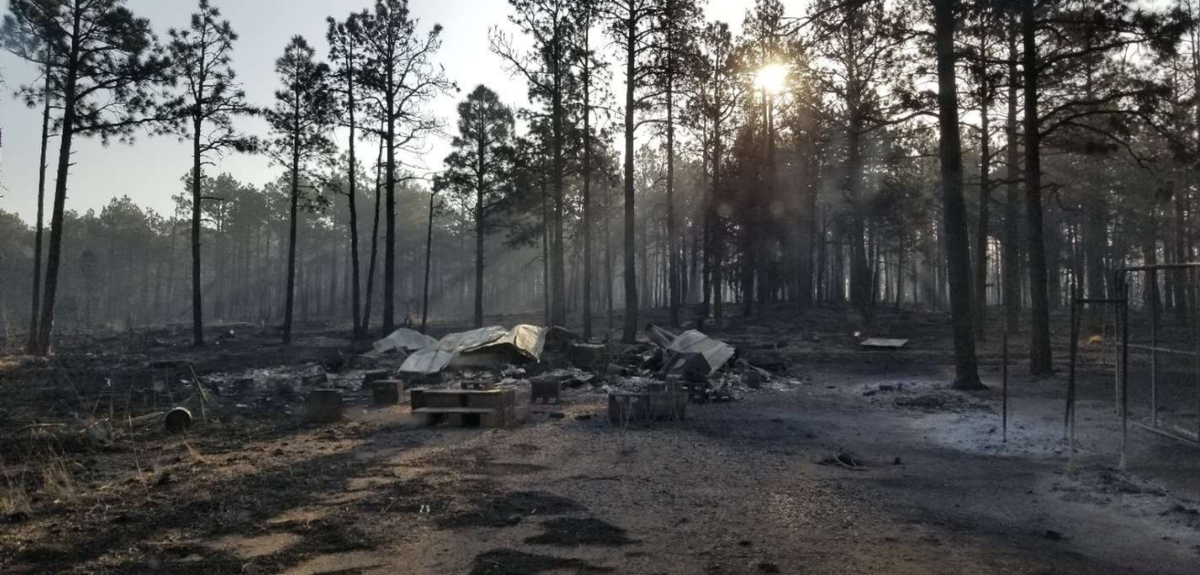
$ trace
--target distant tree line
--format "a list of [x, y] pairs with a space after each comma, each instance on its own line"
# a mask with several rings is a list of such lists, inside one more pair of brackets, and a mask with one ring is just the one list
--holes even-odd
[[[974, 348], [994, 307], [1010, 332], [1029, 329], [1031, 372], [1051, 372], [1050, 314], [1075, 296], [1114, 297], [1113, 270], [1124, 265], [1196, 260], [1195, 166], [1200, 148], [1200, 41], [1194, 0], [1148, 9], [1130, 0], [816, 0], [794, 15], [777, 0], [756, 0], [736, 36], [726, 23], [708, 20], [698, 0], [510, 0], [509, 23], [489, 31], [491, 54], [528, 87], [528, 105], [503, 101], [487, 86], [466, 86], [455, 120], [433, 116], [429, 103], [460, 93], [437, 62], [442, 30], [411, 19], [405, 0], [377, 0], [372, 9], [328, 19], [327, 63], [307, 39], [294, 38], [276, 63], [280, 87], [270, 107], [246, 103], [228, 57], [237, 34], [206, 0], [189, 23], [162, 45], [120, 0], [13, 0], [4, 27], [4, 47], [44, 70], [40, 81], [18, 88], [18, 98], [45, 113], [44, 143], [57, 141], [59, 154], [49, 196], [49, 239], [41, 211], [32, 227], [6, 214], [0, 232], [14, 237], [0, 265], [13, 267], [2, 303], [10, 327], [33, 306], [30, 350], [48, 352], [62, 276], [86, 285], [92, 258], [103, 273], [127, 265], [115, 282], [149, 282], [87, 321], [122, 321], [121, 305], [140, 311], [144, 322], [176, 320], [184, 302], [201, 346], [205, 317], [281, 319], [287, 341], [295, 313], [347, 319], [360, 338], [413, 320], [413, 304], [432, 294], [438, 314], [483, 322], [483, 315], [542, 309], [548, 324], [578, 324], [589, 338], [599, 324], [635, 338], [640, 308], [665, 307], [672, 323], [750, 321], [766, 307], [800, 314], [813, 305], [849, 305], [869, 325], [881, 306], [926, 306], [951, 310], [959, 385], [978, 386]], [[191, 141], [194, 162], [171, 218], [116, 200], [98, 216], [74, 214], [64, 207], [72, 139], [82, 136], [127, 140], [141, 130]], [[204, 171], [214, 157], [234, 151], [269, 154], [284, 174], [260, 190]], [[417, 177], [405, 163], [442, 129], [453, 133], [452, 151], [433, 177]], [[1139, 289], [1143, 303], [1186, 315], [1190, 288], [1172, 279]], [[272, 133], [261, 140], [237, 132], [236, 117], [266, 116]], [[174, 269], [186, 242], [176, 237], [187, 226], [192, 270]], [[103, 251], [101, 240], [143, 249], [146, 257]], [[345, 150], [332, 144], [337, 126], [352, 134]], [[82, 293], [70, 288], [71, 305], [80, 310]]]

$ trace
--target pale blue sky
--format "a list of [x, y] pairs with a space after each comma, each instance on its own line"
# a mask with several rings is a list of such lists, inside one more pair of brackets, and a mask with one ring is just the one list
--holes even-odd
[[[107, 148], [92, 140], [76, 140], [75, 164], [69, 183], [67, 207], [81, 212], [106, 205], [112, 197], [128, 195], [137, 203], [168, 215], [172, 209], [170, 196], [181, 191], [180, 177], [190, 168], [190, 147], [173, 138], [140, 136], [133, 147], [115, 144]], [[291, 36], [299, 33], [315, 44], [323, 55], [326, 16], [341, 17], [374, 4], [368, 0], [212, 0], [241, 36], [235, 48], [233, 65], [252, 103], [269, 105], [277, 83], [272, 64]], [[508, 75], [500, 59], [488, 51], [487, 31], [491, 25], [507, 26], [508, 0], [410, 0], [410, 11], [420, 20], [422, 33], [436, 22], [444, 26], [444, 46], [435, 59], [446, 67], [447, 75], [467, 91], [480, 82], [494, 88], [510, 106], [527, 103], [525, 83]], [[7, 82], [0, 106], [0, 124], [4, 129], [3, 163], [0, 167], [0, 209], [17, 212], [30, 224], [36, 213], [37, 156], [40, 125], [39, 110], [28, 110], [10, 96], [13, 89], [35, 77], [36, 71], [8, 53], [1, 53], [0, 64]], [[128, 0], [128, 6], [138, 15], [149, 18], [161, 38], [169, 28], [185, 25], [196, 4], [194, 0]], [[230, 155], [221, 160], [213, 172], [225, 171], [246, 182], [262, 186], [280, 171], [261, 156]], [[736, 31], [753, 0], [710, 0], [706, 12], [709, 18], [729, 21]], [[439, 169], [448, 148], [445, 141], [433, 141], [423, 162], [431, 170]], [[442, 98], [434, 109], [449, 121], [459, 96]], [[241, 121], [244, 131], [265, 134], [265, 124], [258, 120]], [[799, 13], [805, 0], [784, 0], [790, 15]], [[53, 186], [53, 169], [48, 186]]]

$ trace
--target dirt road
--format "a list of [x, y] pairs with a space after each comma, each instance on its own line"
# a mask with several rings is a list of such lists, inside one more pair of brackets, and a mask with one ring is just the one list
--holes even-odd
[[[54, 513], [4, 526], [2, 573], [511, 573], [1193, 573], [1200, 562], [1200, 518], [1187, 480], [1155, 477], [1156, 451], [1178, 453], [1184, 448], [1143, 436], [1130, 473], [1117, 472], [1112, 451], [1087, 447], [1108, 432], [1104, 403], [1086, 404], [1080, 419], [1097, 422], [1083, 437], [1078, 473], [1068, 473], [1055, 411], [1029, 399], [1043, 383], [1019, 382], [1009, 446], [1000, 445], [994, 394], [962, 395], [941, 389], [946, 377], [937, 371], [889, 368], [887, 375], [835, 369], [815, 370], [811, 382], [782, 391], [755, 392], [740, 402], [692, 406], [688, 422], [650, 428], [616, 429], [605, 422], [599, 395], [574, 393], [565, 407], [532, 407], [526, 425], [508, 431], [414, 427], [401, 407], [388, 411], [352, 409], [354, 420], [325, 428], [299, 428], [223, 442], [168, 443], [142, 467], [142, 479], [88, 489]], [[851, 452], [856, 466], [816, 463], [840, 452]], [[232, 425], [209, 432], [233, 440], [239, 431]]]

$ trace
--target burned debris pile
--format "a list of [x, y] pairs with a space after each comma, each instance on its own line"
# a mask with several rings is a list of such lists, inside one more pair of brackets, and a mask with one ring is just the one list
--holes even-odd
[[[688, 403], [735, 400], [763, 389], [786, 390], [799, 383], [787, 373], [789, 365], [753, 348], [751, 352], [766, 365], [752, 365], [735, 346], [694, 329], [677, 333], [649, 324], [638, 344], [586, 340], [568, 329], [521, 324], [510, 328], [494, 326], [447, 334], [439, 339], [403, 327], [369, 345], [347, 344], [344, 339], [323, 337], [294, 346], [254, 345], [254, 334], [244, 330], [243, 352], [221, 351], [217, 360], [179, 348], [157, 348], [153, 354], [79, 358], [89, 371], [76, 374], [72, 395], [104, 409], [70, 410], [77, 425], [34, 421], [33, 430], [79, 436], [87, 443], [105, 445], [124, 433], [176, 435], [204, 433], [208, 424], [302, 420], [317, 424], [340, 420], [365, 408], [393, 409], [420, 422], [504, 428], [519, 423], [529, 411], [561, 415], [563, 403], [608, 405], [610, 421], [617, 424], [684, 419]], [[21, 369], [36, 373], [49, 368], [33, 362]], [[62, 356], [54, 370], [71, 365], [70, 356]]]

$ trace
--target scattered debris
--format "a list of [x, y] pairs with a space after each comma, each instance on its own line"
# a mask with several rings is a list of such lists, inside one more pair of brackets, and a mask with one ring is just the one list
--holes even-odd
[[647, 423], [659, 420], [686, 420], [687, 394], [673, 390], [668, 391], [635, 393], [623, 392], [608, 393], [608, 418], [611, 424], [624, 425], [630, 423]]
[[736, 351], [732, 346], [708, 336], [696, 330], [688, 330], [677, 336], [650, 323], [645, 330], [649, 338], [669, 353], [666, 364], [668, 373], [706, 377], [714, 374], [735, 356]]
[[552, 326], [545, 328], [544, 341], [545, 339], [544, 349], [560, 353], [567, 352], [570, 346], [578, 341], [583, 340], [581, 336], [565, 328], [558, 326]]
[[573, 342], [567, 349], [567, 354], [568, 360], [572, 366], [583, 369], [594, 369], [607, 363], [608, 359], [608, 353], [607, 346], [603, 344], [597, 344], [582, 342]]
[[829, 456], [819, 461], [817, 464], [829, 466], [839, 466], [859, 471], [867, 469], [855, 455], [847, 451], [842, 451], [834, 455]]

